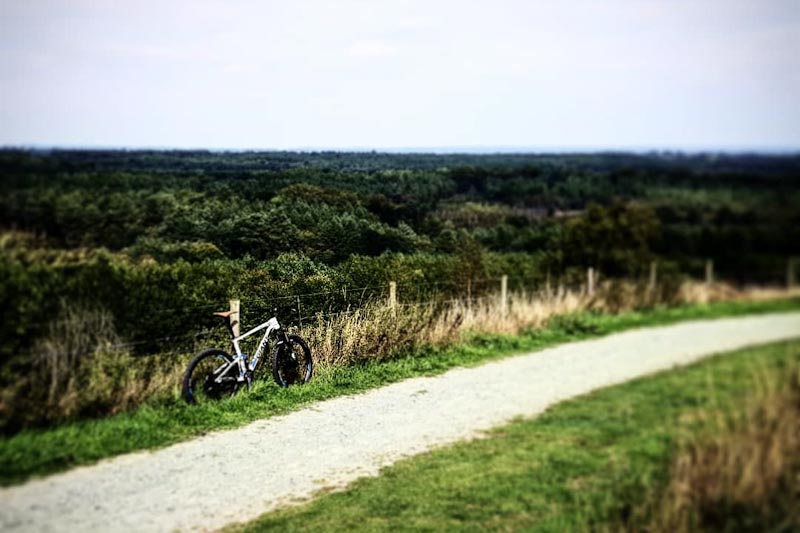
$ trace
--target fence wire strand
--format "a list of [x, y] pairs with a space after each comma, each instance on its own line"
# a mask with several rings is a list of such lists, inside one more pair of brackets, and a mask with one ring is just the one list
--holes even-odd
[[[379, 302], [388, 296], [388, 282], [357, 287], [341, 287], [335, 290], [321, 291], [263, 297], [252, 297], [240, 302], [241, 307], [240, 315], [256, 313], [297, 306], [286, 325], [294, 323], [293, 319], [300, 323], [352, 316], [371, 302]], [[462, 281], [409, 281], [397, 282], [397, 308], [416, 308], [440, 305], [473, 304], [498, 298], [499, 294], [479, 294], [498, 289], [503, 277], [484, 277]], [[566, 283], [559, 279], [553, 280], [547, 285], [539, 278], [520, 276], [509, 276], [506, 280], [516, 282], [517, 289], [510, 292], [525, 293], [539, 297], [556, 296], [562, 293], [587, 290], [585, 283]], [[219, 332], [219, 327], [198, 332], [134, 340], [98, 347], [81, 355], [92, 353], [100, 349], [128, 349], [160, 343], [169, 343], [175, 345]], [[303, 299], [335, 295], [344, 301], [345, 309], [321, 311], [304, 314]], [[181, 311], [196, 311], [227, 307], [218, 303], [152, 309], [147, 318], [152, 322], [168, 322], [169, 314]], [[72, 322], [71, 318], [25, 323], [25, 329], [52, 327]], [[411, 292], [401, 288], [415, 287], [414, 298], [401, 300], [402, 296]], [[358, 293], [358, 304], [351, 302], [347, 296]], [[423, 296], [432, 292], [433, 297], [422, 300]], [[172, 352], [159, 351], [158, 353], [174, 353], [181, 350], [177, 348]], [[497, 283], [498, 287], [491, 287], [489, 283]], [[288, 300], [288, 305], [277, 305]]]

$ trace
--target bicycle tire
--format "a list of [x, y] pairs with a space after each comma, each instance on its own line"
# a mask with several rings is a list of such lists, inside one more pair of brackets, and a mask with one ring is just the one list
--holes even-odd
[[[306, 383], [311, 379], [313, 372], [313, 362], [310, 348], [304, 339], [297, 335], [287, 335], [286, 342], [279, 344], [276, 348], [273, 358], [273, 377], [276, 383], [282, 387], [287, 387], [293, 385], [301, 385]], [[295, 349], [299, 347], [299, 352]]]
[[[209, 362], [212, 369], [216, 360], [222, 359], [227, 364], [233, 362], [233, 357], [219, 348], [208, 348], [197, 354], [188, 365], [182, 381], [182, 396], [188, 404], [198, 404], [198, 385], [203, 384], [203, 397], [212, 400], [217, 400], [233, 396], [238, 392], [240, 384], [234, 377], [238, 377], [238, 366], [232, 366], [230, 372], [236, 372], [237, 376], [229, 376], [234, 381], [228, 381], [225, 385], [217, 384], [212, 385], [208, 384], [208, 370], [209, 366], [205, 364]], [[217, 370], [222, 367], [220, 364]]]

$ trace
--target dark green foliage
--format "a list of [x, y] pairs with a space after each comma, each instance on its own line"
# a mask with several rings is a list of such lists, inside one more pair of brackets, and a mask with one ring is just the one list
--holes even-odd
[[570, 219], [565, 224], [562, 244], [563, 260], [566, 265], [593, 265], [608, 276], [629, 276], [639, 274], [641, 268], [654, 258], [649, 246], [660, 237], [660, 224], [653, 210], [647, 206], [616, 203], [608, 208], [603, 208], [596, 204], [589, 205], [584, 216]]
[[[560, 220], [579, 216], [589, 203], [597, 204], [588, 226], [607, 218], [601, 207], [610, 207], [618, 222], [601, 238], [615, 245], [631, 236], [627, 216], [646, 212], [646, 208], [625, 210], [622, 202], [635, 200], [653, 205], [660, 229], [640, 236], [645, 240], [632, 245], [670, 258], [714, 257], [735, 278], [755, 267], [741, 258], [754, 255], [784, 256], [797, 252], [800, 239], [800, 160], [797, 156], [641, 155], [622, 154], [548, 155], [501, 154], [479, 155], [296, 153], [129, 152], [58, 151], [47, 153], [0, 151], [0, 225], [45, 235], [50, 245], [67, 248], [86, 246], [151, 254], [159, 260], [198, 259], [190, 250], [173, 248], [175, 243], [208, 242], [229, 258], [271, 259], [287, 252], [300, 252], [326, 264], [339, 263], [353, 254], [378, 255], [384, 252], [452, 251], [460, 245], [459, 229], [465, 231], [486, 249], [502, 252], [561, 251]], [[561, 259], [608, 262], [613, 270], [633, 257], [630, 252], [600, 259], [595, 253], [572, 251]], [[593, 232], [569, 236], [569, 242], [582, 247]]]
[[14, 374], [9, 368], [24, 364], [32, 342], [64, 306], [108, 309], [121, 337], [141, 354], [190, 346], [199, 332], [213, 326], [209, 311], [225, 308], [230, 297], [243, 299], [245, 324], [264, 317], [275, 306], [300, 308], [281, 317], [288, 323], [319, 313], [343, 311], [371, 298], [384, 298], [388, 280], [399, 282], [403, 302], [486, 292], [495, 288], [499, 275], [509, 274], [512, 289], [537, 289], [547, 281], [577, 283], [590, 265], [604, 276], [645, 276], [651, 259], [659, 259], [660, 272], [676, 280], [683, 274], [701, 276], [706, 257], [714, 259], [717, 278], [743, 282], [782, 282], [788, 255], [800, 255], [800, 156], [623, 154], [528, 155], [411, 154], [160, 151], [0, 151], [0, 362], [0, 384]]

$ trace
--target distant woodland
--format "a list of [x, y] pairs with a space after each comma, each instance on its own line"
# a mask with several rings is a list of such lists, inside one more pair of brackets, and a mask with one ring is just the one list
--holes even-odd
[[718, 277], [737, 283], [776, 283], [784, 281], [787, 257], [800, 256], [800, 156], [650, 154], [611, 153], [562, 155], [460, 155], [313, 152], [101, 151], [32, 151], [0, 150], [0, 292], [4, 365], [14, 362], [37, 332], [67, 307], [108, 309], [125, 339], [147, 339], [164, 333], [193, 331], [215, 304], [223, 309], [229, 297], [249, 299], [252, 312], [301, 295], [305, 313], [351, 306], [353, 295], [379, 297], [388, 279], [417, 287], [414, 298], [427, 290], [456, 293], [466, 285], [479, 292], [482, 281], [507, 273], [519, 287], [578, 279], [589, 265], [606, 277], [643, 277], [654, 259], [663, 277], [700, 276], [706, 259], [713, 259]]

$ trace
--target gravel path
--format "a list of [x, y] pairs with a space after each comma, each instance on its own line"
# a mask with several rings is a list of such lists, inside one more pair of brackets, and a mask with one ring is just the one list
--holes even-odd
[[411, 379], [362, 394], [325, 401], [287, 415], [259, 421], [239, 429], [216, 433], [153, 452], [134, 453], [0, 491], [0, 531], [144, 531], [213, 530], [233, 522], [250, 520], [267, 511], [308, 498], [322, 488], [341, 487], [362, 476], [376, 475], [380, 468], [432, 448], [479, 435], [481, 431], [505, 423], [515, 417], [534, 415], [561, 400], [677, 365], [687, 364], [716, 352], [800, 336], [800, 312], [684, 323], [665, 327], [634, 330], [597, 339], [568, 344], [467, 369], [455, 369], [437, 377]]

